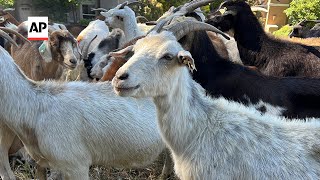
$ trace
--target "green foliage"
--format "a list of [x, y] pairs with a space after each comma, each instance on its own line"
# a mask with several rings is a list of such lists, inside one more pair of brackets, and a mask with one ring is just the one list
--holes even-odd
[[81, 19], [79, 23], [81, 24], [79, 25], [85, 26], [85, 27], [89, 25], [87, 24], [89, 24], [91, 20], [89, 19]]
[[288, 37], [288, 36], [292, 30], [292, 26], [286, 25], [284, 26], [278, 30], [274, 32], [273, 33], [274, 36], [279, 37]]
[[313, 20], [320, 19], [320, 0], [294, 0], [290, 3], [290, 7], [286, 10], [285, 11], [286, 15], [289, 17], [290, 23], [291, 21], [294, 25], [295, 24], [304, 19], [311, 20]]
[[33, 2], [37, 10], [38, 9], [42, 11], [38, 11], [38, 15], [48, 16], [50, 20], [57, 21], [66, 21], [66, 13], [70, 12], [71, 10], [75, 10], [81, 3], [84, 0], [33, 0]]
[[0, 0], [0, 5], [4, 7], [4, 8], [13, 7], [14, 1], [15, 0]]

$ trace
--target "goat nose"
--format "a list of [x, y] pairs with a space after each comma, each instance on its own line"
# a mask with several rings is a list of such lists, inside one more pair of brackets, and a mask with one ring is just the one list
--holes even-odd
[[70, 63], [75, 64], [77, 64], [77, 60], [75, 59], [70, 59], [70, 61], [69, 59]]
[[118, 77], [119, 80], [124, 80], [128, 79], [129, 75], [128, 73], [124, 73], [119, 76]]

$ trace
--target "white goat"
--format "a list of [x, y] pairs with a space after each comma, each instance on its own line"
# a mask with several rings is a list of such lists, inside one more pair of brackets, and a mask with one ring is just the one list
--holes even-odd
[[109, 29], [105, 22], [97, 19], [98, 20], [91, 21], [87, 27], [78, 35], [77, 40], [79, 43], [80, 50], [87, 46], [94, 37], [97, 36], [94, 40], [94, 41], [91, 42], [88, 52], [90, 52], [99, 44], [102, 39], [106, 38], [109, 34]]
[[320, 123], [315, 121], [302, 122], [298, 121], [289, 122], [284, 119], [280, 119], [274, 116], [263, 116], [253, 108], [247, 108], [240, 104], [221, 98], [216, 99], [206, 96], [203, 88], [192, 79], [187, 67], [191, 70], [195, 70], [195, 65], [190, 53], [184, 50], [178, 42], [176, 37], [179, 31], [173, 32], [164, 31], [159, 34], [154, 32], [142, 39], [138, 40], [136, 44], [118, 53], [134, 52], [133, 56], [120, 68], [112, 82], [116, 93], [121, 96], [130, 96], [138, 98], [147, 97], [152, 97], [157, 107], [158, 123], [163, 138], [172, 153], [175, 165], [175, 171], [181, 179], [290, 179], [320, 179]]
[[89, 179], [89, 166], [93, 164], [120, 167], [140, 167], [151, 163], [165, 148], [157, 129], [155, 107], [150, 99], [137, 100], [130, 98], [121, 98], [115, 95], [110, 83], [96, 83], [74, 82], [67, 83], [46, 81], [35, 82], [27, 78], [4, 49], [0, 47], [0, 69], [1, 73], [0, 80], [0, 118], [0, 123], [4, 123], [18, 135], [30, 155], [41, 167], [48, 167], [62, 172], [66, 179]]
[[137, 37], [142, 36], [146, 34], [146, 32], [140, 30], [138, 26], [134, 11], [129, 7], [128, 6], [124, 6], [124, 4], [121, 4], [106, 12], [101, 12], [101, 16], [102, 14], [105, 18], [106, 17], [105, 21], [108, 25], [109, 26], [113, 28], [119, 28], [123, 30], [125, 35], [126, 41], [124, 42], [128, 42]]

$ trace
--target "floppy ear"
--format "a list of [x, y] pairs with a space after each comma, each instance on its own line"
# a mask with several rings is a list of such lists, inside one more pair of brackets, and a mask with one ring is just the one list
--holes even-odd
[[183, 50], [184, 51], [179, 51], [178, 55], [178, 59], [179, 63], [183, 64], [188, 66], [188, 67], [191, 72], [192, 74], [195, 69], [197, 72], [197, 68], [196, 70], [194, 59], [192, 57], [190, 52]]

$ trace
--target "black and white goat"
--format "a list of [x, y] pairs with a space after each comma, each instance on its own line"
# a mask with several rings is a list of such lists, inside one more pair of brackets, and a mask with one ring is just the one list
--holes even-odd
[[297, 76], [316, 77], [320, 77], [320, 48], [308, 46], [277, 39], [266, 34], [259, 22], [251, 10], [250, 6], [245, 2], [238, 0], [234, 1], [228, 1], [221, 4], [220, 8], [225, 8], [226, 12], [222, 15], [208, 20], [207, 22], [225, 32], [231, 29], [234, 29], [234, 37], [237, 42], [241, 59], [244, 65], [255, 66], [265, 75], [286, 77], [287, 76]]

